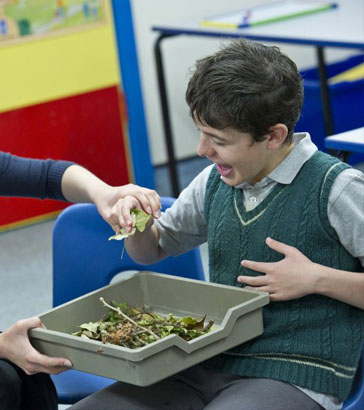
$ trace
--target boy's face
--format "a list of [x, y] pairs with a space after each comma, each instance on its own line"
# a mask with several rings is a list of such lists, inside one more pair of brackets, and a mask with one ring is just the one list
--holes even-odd
[[250, 134], [242, 132], [232, 128], [227, 128], [223, 130], [219, 130], [202, 124], [197, 124], [200, 131], [200, 142], [197, 151], [199, 156], [206, 157], [210, 160], [215, 163], [223, 181], [228, 185], [235, 186], [247, 182], [253, 185], [258, 182], [271, 172], [275, 168], [274, 151], [268, 149], [268, 139], [260, 142], [254, 142]]

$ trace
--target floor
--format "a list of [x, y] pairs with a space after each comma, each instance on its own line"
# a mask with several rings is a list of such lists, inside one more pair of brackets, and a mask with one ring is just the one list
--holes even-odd
[[[20, 319], [43, 313], [52, 307], [52, 297], [51, 293], [52, 285], [52, 232], [54, 221], [50, 221], [0, 234], [0, 286], [2, 300], [0, 306], [0, 330], [4, 330]], [[182, 188], [188, 185], [195, 175], [208, 164], [208, 160], [197, 158], [181, 161], [178, 165], [178, 171]], [[160, 166], [155, 169], [157, 191], [163, 196], [171, 196], [172, 191], [170, 185], [167, 167]], [[202, 245], [201, 250], [206, 272], [207, 266], [207, 257], [206, 247]], [[69, 406], [60, 406], [60, 410], [65, 410]]]

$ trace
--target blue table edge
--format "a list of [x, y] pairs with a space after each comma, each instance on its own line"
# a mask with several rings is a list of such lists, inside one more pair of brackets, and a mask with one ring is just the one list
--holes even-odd
[[242, 37], [254, 40], [285, 43], [298, 44], [327, 47], [338, 47], [360, 49], [364, 49], [364, 42], [340, 42], [318, 39], [301, 39], [290, 37], [290, 38], [278, 36], [274, 36], [256, 35], [237, 30], [236, 32], [231, 31], [227, 32], [222, 30], [211, 30], [207, 31], [202, 29], [182, 28], [184, 27], [176, 28], [171, 28], [160, 26], [153, 26], [151, 30], [159, 32], [163, 35], [169, 36], [180, 35], [190, 35], [220, 37], [226, 37], [237, 38]]
[[346, 151], [364, 153], [364, 140], [362, 144], [360, 143], [332, 140], [326, 137], [325, 142], [325, 147], [329, 149], [339, 150], [342, 151]]

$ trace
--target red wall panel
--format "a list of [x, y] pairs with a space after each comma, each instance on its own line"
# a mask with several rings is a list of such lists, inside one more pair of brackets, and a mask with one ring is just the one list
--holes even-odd
[[[116, 185], [121, 185], [130, 182], [128, 167], [129, 154], [124, 140], [128, 137], [123, 134], [125, 127], [122, 123], [121, 112], [125, 111], [118, 87], [115, 86], [78, 95], [6, 112], [0, 114], [0, 150], [22, 156], [43, 159], [47, 158], [71, 160], [87, 168], [109, 184]], [[30, 218], [43, 217], [50, 213], [64, 208], [67, 204], [58, 201], [40, 200], [25, 198], [0, 198], [0, 228], [16, 222], [24, 222]]]

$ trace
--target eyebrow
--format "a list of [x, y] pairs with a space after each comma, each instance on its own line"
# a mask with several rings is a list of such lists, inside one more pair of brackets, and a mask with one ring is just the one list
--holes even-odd
[[201, 132], [202, 132], [208, 136], [216, 139], [223, 142], [228, 142], [228, 139], [221, 137], [215, 134], [213, 134], [209, 132], [203, 130], [197, 125], [196, 125], [198, 130]]
[[205, 133], [205, 134], [212, 138], [221, 142], [227, 143], [229, 140], [226, 138], [221, 137], [217, 135], [206, 132]]

